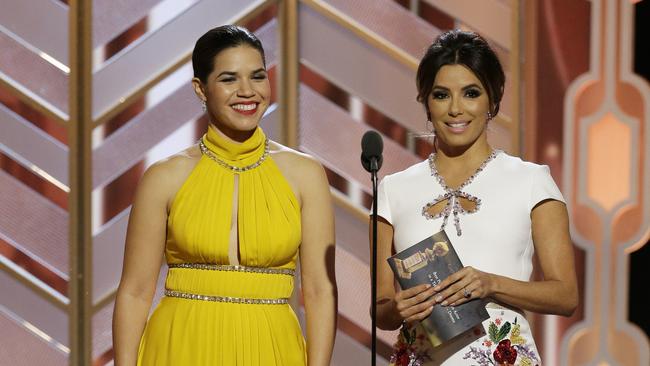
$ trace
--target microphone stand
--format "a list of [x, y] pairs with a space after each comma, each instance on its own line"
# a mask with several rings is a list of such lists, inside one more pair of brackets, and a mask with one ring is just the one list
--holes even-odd
[[378, 164], [376, 158], [371, 158], [371, 177], [373, 193], [373, 206], [372, 219], [372, 249], [371, 282], [371, 317], [372, 337], [371, 350], [372, 354], [371, 359], [371, 365], [376, 366], [376, 354], [377, 332], [376, 322], [377, 316], [376, 312], [377, 304], [377, 178]]

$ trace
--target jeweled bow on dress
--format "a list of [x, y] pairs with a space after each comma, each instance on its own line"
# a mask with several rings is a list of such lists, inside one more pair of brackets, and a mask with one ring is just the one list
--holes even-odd
[[[426, 204], [422, 209], [422, 215], [429, 219], [435, 219], [443, 217], [443, 220], [440, 231], [444, 229], [447, 223], [449, 216], [453, 214], [456, 231], [458, 236], [462, 236], [462, 231], [460, 225], [459, 214], [470, 214], [479, 210], [481, 203], [480, 199], [465, 192], [458, 190], [449, 190], [443, 195], [439, 196], [431, 202]], [[443, 210], [433, 215], [430, 213], [428, 209], [446, 200], [447, 202]], [[474, 203], [474, 207], [470, 209], [465, 209], [460, 203], [459, 198], [463, 198]]]
[[[454, 223], [458, 237], [462, 235], [462, 231], [460, 225], [459, 214], [470, 214], [479, 210], [481, 203], [480, 199], [461, 190], [471, 183], [475, 178], [485, 167], [488, 163], [496, 157], [500, 150], [493, 150], [490, 154], [470, 177], [455, 189], [449, 188], [435, 166], [435, 154], [431, 154], [428, 159], [431, 172], [445, 192], [445, 194], [440, 195], [431, 202], [426, 204], [422, 209], [422, 215], [428, 219], [435, 219], [443, 217], [443, 220], [440, 231], [444, 229], [447, 223], [449, 216], [453, 214], [454, 218]], [[429, 211], [432, 207], [444, 201], [447, 201], [444, 209], [432, 215]], [[460, 203], [460, 198], [462, 198], [474, 203], [474, 207], [466, 210]]]

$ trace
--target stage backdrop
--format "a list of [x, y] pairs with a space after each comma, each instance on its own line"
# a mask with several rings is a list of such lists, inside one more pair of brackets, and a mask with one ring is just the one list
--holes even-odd
[[[148, 165], [194, 143], [206, 130], [207, 121], [191, 88], [190, 54], [195, 40], [209, 28], [230, 22], [248, 26], [264, 43], [275, 98], [261, 125], [271, 138], [317, 157], [326, 168], [335, 204], [337, 236], [336, 266], [339, 290], [339, 318], [333, 365], [367, 365], [370, 358], [368, 215], [371, 188], [368, 174], [360, 167], [360, 138], [370, 128], [384, 134], [384, 161], [380, 176], [395, 172], [427, 157], [431, 150], [430, 141], [415, 135], [426, 130], [424, 109], [415, 101], [415, 69], [426, 47], [444, 30], [458, 28], [478, 31], [491, 42], [506, 69], [506, 92], [499, 115], [488, 127], [492, 146], [549, 166], [568, 201], [581, 287], [581, 305], [574, 317], [535, 316], [531, 319], [545, 365], [649, 365], [647, 307], [635, 293], [646, 289], [640, 278], [650, 230], [650, 132], [648, 69], [632, 67], [642, 43], [633, 42], [643, 26], [638, 14], [648, 14], [648, 3], [622, 0], [519, 1], [515, 0], [203, 0], [0, 0], [0, 335], [0, 365], [112, 365], [111, 320], [115, 292], [120, 274], [126, 225], [136, 183]], [[386, 366], [395, 332], [379, 332], [379, 364]], [[302, 312], [299, 286], [292, 302], [299, 316]], [[158, 302], [166, 269], [161, 267]]]

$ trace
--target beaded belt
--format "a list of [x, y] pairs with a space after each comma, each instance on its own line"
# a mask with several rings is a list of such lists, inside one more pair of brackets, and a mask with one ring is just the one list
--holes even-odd
[[[238, 265], [223, 265], [204, 263], [177, 263], [168, 265], [169, 268], [191, 269], [217, 271], [243, 272], [265, 274], [272, 274], [294, 276], [296, 270], [284, 268], [272, 268], [254, 267]], [[285, 298], [269, 299], [231, 297], [227, 296], [205, 295], [166, 289], [164, 294], [169, 297], [173, 297], [185, 299], [196, 300], [242, 304], [267, 304], [272, 305], [287, 304], [289, 299]]]
[[253, 267], [238, 265], [224, 265], [200, 263], [178, 263], [176, 264], [169, 264], [168, 267], [173, 268], [198, 269], [203, 270], [228, 271], [245, 272], [269, 274], [277, 274], [294, 276], [296, 270], [290, 269], [269, 268], [257, 267]]
[[198, 300], [218, 302], [223, 302], [241, 304], [266, 304], [271, 305], [288, 304], [288, 298], [270, 299], [263, 299], [245, 298], [202, 295], [189, 293], [170, 290], [166, 289], [164, 294], [169, 297], [173, 297], [185, 299]]

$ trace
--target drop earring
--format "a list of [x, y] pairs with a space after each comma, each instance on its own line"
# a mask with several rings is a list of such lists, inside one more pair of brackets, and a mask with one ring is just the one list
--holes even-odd
[[488, 111], [487, 114], [487, 121], [489, 121], [493, 119], [493, 114], [492, 116], [491, 112]]
[[206, 102], [207, 101], [203, 100], [201, 102], [202, 111], [205, 112], [207, 111], [207, 107]]
[[433, 124], [433, 122], [429, 120], [427, 120], [425, 124], [425, 130], [427, 130], [431, 135], [435, 135], [435, 130]]

